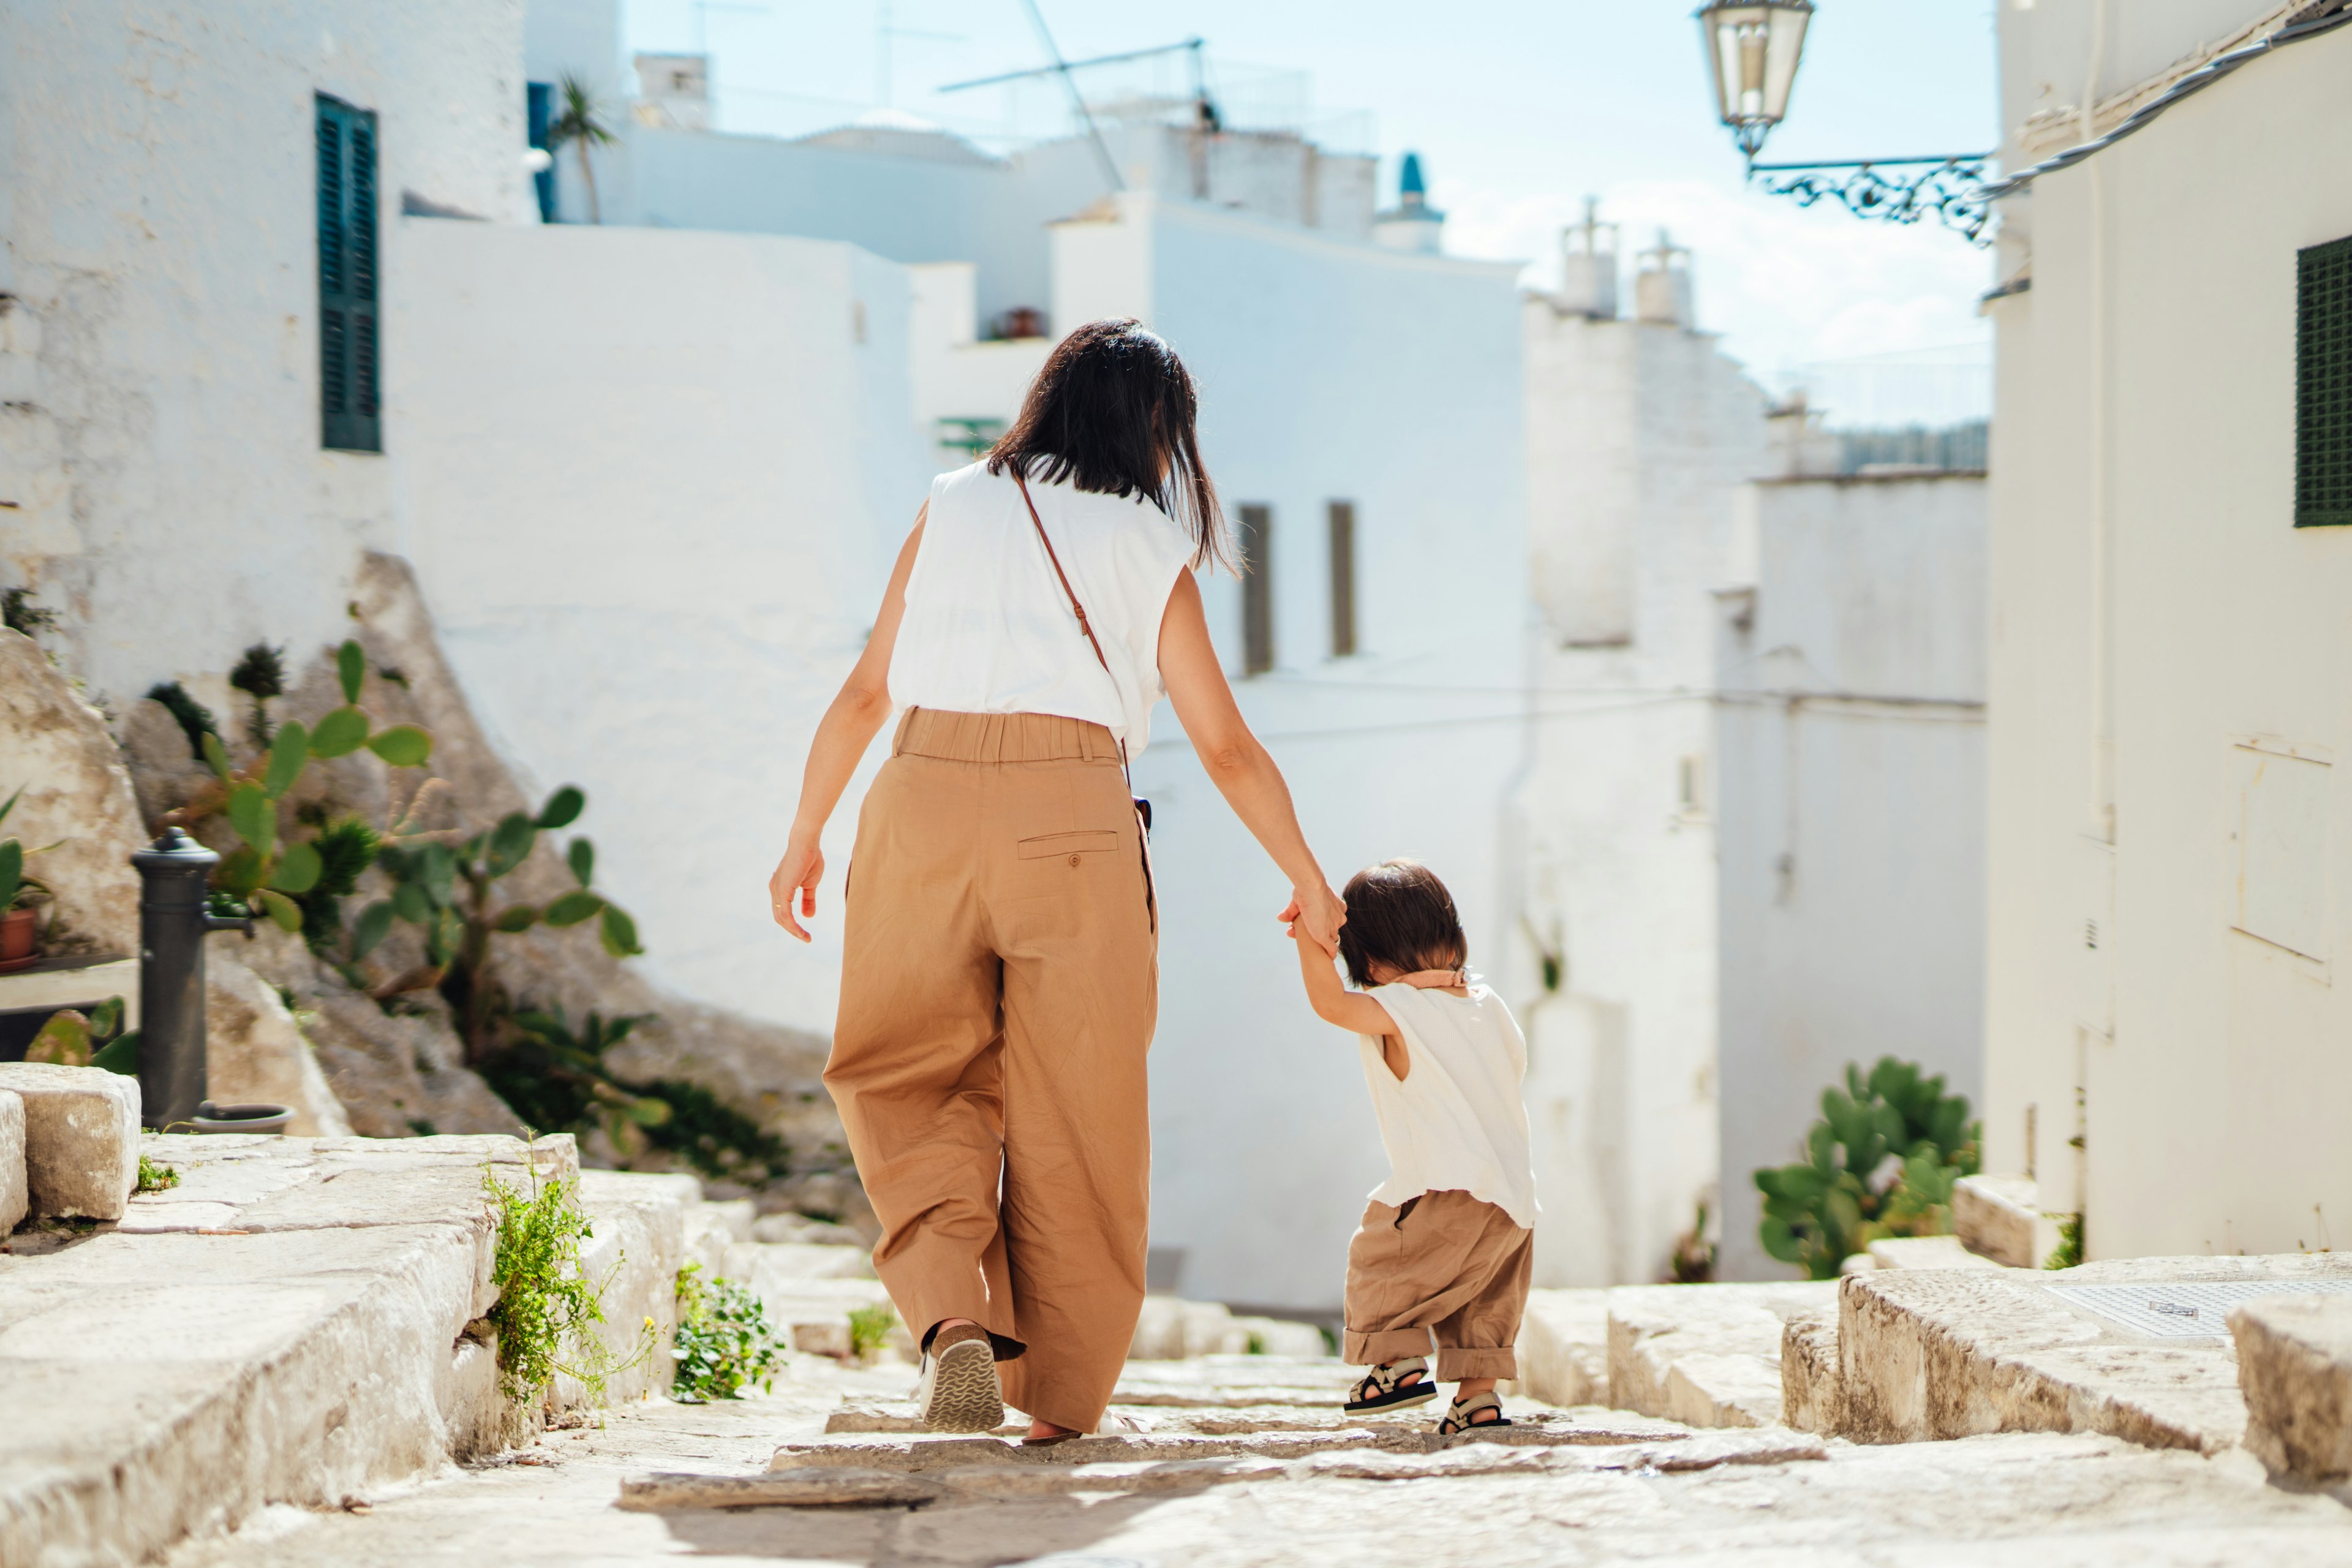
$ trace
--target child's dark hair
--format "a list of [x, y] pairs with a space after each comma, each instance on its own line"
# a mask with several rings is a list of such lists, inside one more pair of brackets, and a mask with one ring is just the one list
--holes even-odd
[[1366, 868], [1351, 878], [1343, 892], [1348, 917], [1339, 934], [1340, 952], [1351, 978], [1360, 988], [1376, 984], [1370, 969], [1377, 963], [1402, 973], [1460, 968], [1467, 962], [1467, 942], [1451, 895], [1434, 873], [1415, 859], [1399, 858]]

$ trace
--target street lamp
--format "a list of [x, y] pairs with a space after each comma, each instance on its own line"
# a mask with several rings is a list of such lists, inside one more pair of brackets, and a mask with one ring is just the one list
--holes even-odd
[[1737, 142], [1751, 163], [1771, 130], [1784, 117], [1813, 7], [1811, 0], [1720, 0], [1696, 12], [1712, 72], [1722, 122], [1734, 130]]
[[1833, 197], [1856, 216], [1909, 224], [1929, 214], [1978, 246], [1989, 245], [1990, 204], [1984, 191], [1992, 153], [1796, 163], [1758, 163], [1755, 159], [1771, 131], [1785, 116], [1814, 5], [1811, 0], [1716, 0], [1696, 11], [1721, 117], [1747, 160], [1748, 178], [1773, 195], [1790, 195], [1804, 206]]

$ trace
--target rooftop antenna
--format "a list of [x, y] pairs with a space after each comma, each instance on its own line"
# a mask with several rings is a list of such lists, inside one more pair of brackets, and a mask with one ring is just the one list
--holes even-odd
[[876, 97], [885, 108], [895, 107], [894, 38], [909, 38], [947, 42], [966, 42], [965, 35], [899, 27], [894, 25], [894, 10], [892, 0], [877, 0]]
[[1037, 0], [1024, 0], [1025, 7], [1053, 64], [1053, 68], [1065, 83], [1074, 108], [1084, 126], [1112, 190], [1123, 192], [1127, 186], [1086, 102], [1068, 65], [1062, 56], [1038, 5]]

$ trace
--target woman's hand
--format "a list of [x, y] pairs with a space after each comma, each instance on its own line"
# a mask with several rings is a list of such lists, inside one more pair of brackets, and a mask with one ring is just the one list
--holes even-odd
[[801, 919], [813, 919], [815, 910], [815, 889], [823, 876], [824, 861], [817, 842], [795, 840], [789, 846], [769, 883], [774, 920], [793, 936], [806, 943], [812, 941], [811, 933], [795, 920], [793, 906], [795, 893], [799, 896]]
[[1327, 956], [1338, 956], [1338, 931], [1347, 920], [1344, 901], [1327, 886], [1318, 883], [1295, 890], [1291, 901], [1276, 918], [1286, 925], [1286, 934], [1303, 934], [1323, 950]]

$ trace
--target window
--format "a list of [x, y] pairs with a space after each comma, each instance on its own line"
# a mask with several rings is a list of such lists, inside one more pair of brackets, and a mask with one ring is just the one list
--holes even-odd
[[2295, 457], [2295, 527], [2352, 525], [2352, 237], [2299, 251]]
[[328, 448], [381, 452], [376, 163], [376, 116], [320, 94], [316, 100], [318, 250], [322, 445]]
[[[547, 153], [549, 128], [553, 116], [553, 85], [546, 82], [528, 82], [526, 105], [528, 145]], [[542, 223], [554, 223], [556, 219], [554, 169], [551, 161], [548, 166], [537, 169], [532, 175], [538, 209]]]
[[1255, 503], [1239, 507], [1239, 542], [1242, 558], [1244, 674], [1253, 676], [1271, 671], [1275, 664], [1271, 529], [1271, 508]]
[[1328, 504], [1328, 544], [1330, 582], [1331, 652], [1334, 657], [1348, 657], [1357, 652], [1356, 584], [1354, 514], [1352, 502], [1335, 500]]

